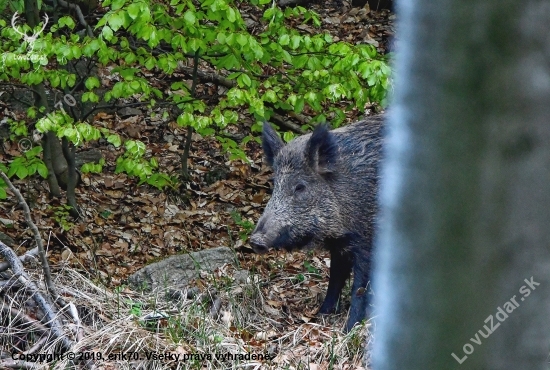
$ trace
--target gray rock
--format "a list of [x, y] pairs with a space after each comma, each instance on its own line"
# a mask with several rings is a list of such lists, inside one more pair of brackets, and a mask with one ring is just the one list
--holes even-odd
[[128, 281], [134, 289], [143, 290], [152, 290], [156, 288], [164, 288], [172, 286], [176, 286], [181, 287], [189, 284], [190, 280], [198, 277], [201, 270], [208, 271], [212, 271], [226, 263], [233, 263], [235, 260], [235, 252], [231, 249], [227, 247], [218, 247], [181, 255], [175, 255], [158, 262], [150, 264], [139, 270], [128, 278]]

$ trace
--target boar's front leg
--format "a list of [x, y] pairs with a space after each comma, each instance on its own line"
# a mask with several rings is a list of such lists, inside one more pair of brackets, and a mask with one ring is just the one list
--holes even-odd
[[341, 245], [331, 245], [329, 246], [331, 257], [330, 274], [328, 287], [325, 299], [318, 313], [321, 314], [328, 314], [333, 313], [340, 309], [340, 304], [339, 304], [341, 293], [346, 281], [349, 277], [352, 269], [352, 261], [351, 254]]
[[369, 284], [371, 272], [371, 255], [369, 248], [365, 248], [365, 244], [357, 241], [352, 245], [353, 263], [353, 270], [354, 274], [353, 279], [351, 295], [351, 303], [348, 321], [346, 327], [346, 331], [349, 332], [354, 325], [366, 318], [369, 307], [371, 295], [369, 290]]

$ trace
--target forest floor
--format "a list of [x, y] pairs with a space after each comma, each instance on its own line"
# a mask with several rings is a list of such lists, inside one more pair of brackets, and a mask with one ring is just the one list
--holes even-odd
[[[126, 278], [141, 267], [169, 256], [219, 246], [228, 246], [234, 249], [241, 268], [252, 272], [258, 282], [256, 296], [265, 301], [258, 310], [267, 310], [272, 323], [266, 322], [267, 327], [259, 328], [262, 324], [257, 320], [255, 329], [226, 331], [225, 335], [252, 347], [265, 348], [270, 343], [279, 343], [277, 364], [272, 368], [360, 368], [366, 355], [362, 350], [369, 323], [346, 337], [342, 332], [350, 297], [345, 297], [344, 313], [321, 319], [315, 315], [328, 284], [329, 253], [323, 251], [287, 253], [273, 251], [265, 255], [255, 255], [248, 244], [248, 235], [261, 214], [270, 194], [270, 170], [264, 164], [260, 145], [252, 141], [247, 144], [246, 153], [251, 162], [229, 161], [216, 140], [194, 135], [189, 164], [191, 180], [177, 189], [163, 191], [141, 184], [124, 174], [114, 174], [115, 160], [121, 151], [107, 145], [94, 145], [104, 156], [106, 163], [102, 174], [85, 174], [77, 191], [77, 198], [84, 217], [76, 221], [58, 213], [64, 201], [48, 199], [46, 182], [38, 179], [30, 181], [15, 181], [31, 208], [34, 220], [48, 242], [49, 259], [55, 271], [70, 271], [58, 281], [69, 286], [74, 283], [89, 291], [90, 305], [94, 306], [94, 300], [109, 306], [114, 294], [97, 295], [97, 289], [74, 275], [76, 271], [96, 284], [128, 296], [119, 303], [131, 312], [136, 301], [146, 302], [144, 297], [125, 288]], [[323, 23], [321, 30], [330, 32], [336, 40], [372, 44], [382, 53], [391, 52], [395, 15], [387, 11], [371, 11], [367, 8], [352, 8], [347, 1], [316, 2], [306, 6], [320, 14]], [[142, 116], [123, 118], [111, 114], [99, 113], [93, 119], [123, 136], [145, 140], [152, 155], [158, 158], [160, 171], [177, 174], [186, 130], [175, 124], [162, 125]], [[14, 226], [0, 229], [16, 241], [18, 255], [32, 248], [32, 235], [24, 221], [24, 215], [14, 198], [0, 202], [0, 218], [10, 219]], [[5, 163], [18, 152], [18, 148], [4, 145], [4, 152], [0, 151], [0, 161]], [[253, 23], [262, 16], [243, 3], [242, 15]], [[207, 286], [210, 278], [233, 272], [226, 268], [196, 283], [201, 289]], [[192, 351], [188, 344], [170, 349], [184, 353]], [[252, 123], [244, 122], [234, 130], [249, 130]], [[349, 122], [355, 120], [363, 112], [349, 112]], [[320, 32], [308, 26], [296, 25], [305, 32]], [[225, 299], [223, 305], [246, 304], [246, 300], [232, 303]], [[282, 354], [285, 349], [292, 348], [292, 355]], [[194, 346], [200, 347], [200, 340], [195, 338]], [[64, 232], [62, 224], [72, 227]], [[345, 357], [335, 359], [330, 354]], [[152, 307], [144, 303], [140, 308]]]

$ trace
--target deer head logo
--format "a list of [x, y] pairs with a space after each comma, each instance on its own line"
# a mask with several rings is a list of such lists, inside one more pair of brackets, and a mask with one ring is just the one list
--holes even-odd
[[49, 19], [47, 15], [48, 14], [45, 14], [42, 28], [38, 31], [34, 32], [30, 37], [25, 31], [25, 33], [21, 32], [17, 27], [16, 23], [19, 16], [17, 12], [13, 15], [11, 22], [12, 27], [17, 33], [21, 35], [28, 44], [31, 51], [34, 49], [34, 45], [38, 37], [44, 30], [47, 24]]

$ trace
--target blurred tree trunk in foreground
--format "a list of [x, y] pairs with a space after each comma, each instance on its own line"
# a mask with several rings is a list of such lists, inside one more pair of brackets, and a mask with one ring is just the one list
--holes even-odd
[[376, 321], [373, 355], [373, 370], [483, 369], [516, 370], [548, 369], [550, 338], [550, 2], [543, 0], [514, 1], [508, 0], [424, 0], [402, 1], [398, 4], [400, 41], [396, 65], [396, 94], [389, 125], [389, 138], [381, 188], [382, 221], [377, 243], [377, 260], [374, 281]]

